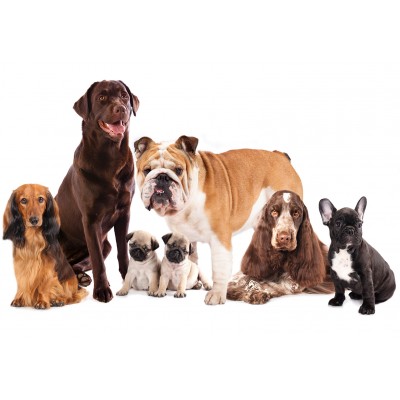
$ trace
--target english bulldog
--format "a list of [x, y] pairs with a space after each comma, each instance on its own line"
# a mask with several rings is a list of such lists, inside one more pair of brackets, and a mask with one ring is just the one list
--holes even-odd
[[213, 288], [206, 294], [205, 303], [212, 305], [225, 303], [228, 281], [232, 272], [232, 236], [250, 227], [255, 227], [260, 212], [273, 193], [279, 190], [289, 190], [295, 192], [302, 198], [303, 193], [301, 180], [293, 167], [287, 154], [277, 151], [242, 149], [228, 151], [220, 154], [204, 151], [197, 151], [198, 139], [194, 137], [180, 136], [175, 142], [169, 143], [165, 142], [157, 143], [148, 137], [143, 137], [134, 142], [134, 146], [137, 168], [137, 182], [144, 205], [148, 210], [154, 209], [159, 215], [165, 217], [171, 231], [184, 234], [192, 243], [194, 251], [190, 259], [197, 262], [196, 242], [209, 243], [211, 251]]

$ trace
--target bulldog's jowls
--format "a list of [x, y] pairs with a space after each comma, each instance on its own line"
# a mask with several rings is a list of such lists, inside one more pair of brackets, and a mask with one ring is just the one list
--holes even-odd
[[166, 294], [166, 290], [177, 290], [173, 297], [181, 298], [186, 296], [186, 289], [200, 289], [202, 284], [206, 290], [211, 290], [211, 285], [206, 277], [199, 268], [197, 264], [188, 258], [192, 253], [192, 246], [189, 240], [183, 235], [175, 233], [168, 233], [162, 237], [165, 244], [165, 254], [161, 264], [161, 272], [158, 291], [153, 295], [156, 297], [164, 297]]
[[323, 223], [329, 227], [331, 242], [328, 256], [331, 268], [331, 276], [335, 286], [335, 296], [329, 301], [329, 305], [341, 307], [345, 299], [345, 289], [350, 289], [350, 298], [364, 301], [358, 311], [362, 314], [375, 314], [375, 304], [383, 302], [392, 297], [396, 287], [394, 274], [387, 263], [378, 252], [362, 238], [362, 229], [364, 214], [367, 202], [366, 198], [362, 197], [358, 202], [354, 210], [350, 208], [343, 208], [338, 211], [328, 199], [320, 199], [319, 208]]
[[128, 271], [125, 277], [123, 285], [121, 289], [116, 294], [120, 296], [123, 296], [128, 294], [130, 288], [137, 290], [148, 290], [148, 295], [154, 295], [158, 288], [161, 263], [155, 250], [159, 248], [159, 242], [150, 233], [140, 230], [132, 232], [130, 232], [126, 238], [129, 243], [129, 253], [131, 257], [129, 262]]
[[210, 304], [221, 304], [226, 302], [227, 285], [232, 271], [232, 235], [256, 225], [262, 207], [276, 190], [290, 190], [302, 197], [302, 187], [301, 180], [292, 166], [289, 158], [285, 153], [246, 149], [234, 150], [219, 154], [201, 151], [197, 152], [198, 139], [194, 137], [181, 136], [173, 143], [157, 143], [147, 137], [137, 140], [134, 145], [137, 162], [137, 181], [145, 207], [149, 210], [153, 209], [160, 215], [165, 217], [168, 225], [173, 232], [179, 232], [187, 236], [192, 243], [194, 252], [189, 259], [197, 262], [196, 241], [204, 242], [210, 244], [212, 261], [213, 288], [206, 296], [205, 303]]

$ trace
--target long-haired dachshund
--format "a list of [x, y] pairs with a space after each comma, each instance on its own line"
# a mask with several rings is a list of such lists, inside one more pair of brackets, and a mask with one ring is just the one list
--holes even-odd
[[289, 191], [277, 191], [262, 210], [261, 217], [253, 235], [251, 242], [241, 262], [241, 271], [234, 275], [228, 286], [228, 298], [232, 300], [241, 300], [253, 304], [263, 304], [273, 297], [304, 292], [313, 293], [332, 293], [335, 289], [329, 278], [329, 265], [327, 256], [328, 250], [327, 246], [322, 243], [312, 229], [307, 209], [300, 197], [296, 193]]
[[13, 191], [6, 207], [3, 218], [3, 239], [10, 239], [13, 243], [13, 254], [14, 268], [17, 284], [17, 292], [11, 305], [17, 307], [32, 306], [38, 309], [46, 309], [52, 306], [60, 306], [80, 302], [87, 294], [86, 290], [78, 286], [78, 281], [74, 272], [62, 251], [58, 239], [60, 224], [58, 206], [47, 188], [36, 184], [25, 184]]

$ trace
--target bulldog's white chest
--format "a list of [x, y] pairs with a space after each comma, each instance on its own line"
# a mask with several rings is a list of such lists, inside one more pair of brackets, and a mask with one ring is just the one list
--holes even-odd
[[350, 275], [351, 273], [355, 272], [352, 266], [353, 263], [351, 259], [351, 255], [348, 253], [346, 249], [340, 249], [339, 252], [335, 253], [332, 261], [332, 270], [334, 270], [340, 279], [349, 282], [353, 279]]
[[205, 194], [199, 191], [197, 194], [183, 210], [175, 215], [165, 218], [170, 229], [185, 235], [192, 242], [202, 242], [209, 243], [213, 232], [211, 229], [208, 218], [205, 212]]

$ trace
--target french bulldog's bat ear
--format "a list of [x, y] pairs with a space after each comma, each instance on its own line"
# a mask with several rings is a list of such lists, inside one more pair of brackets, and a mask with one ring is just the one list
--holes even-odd
[[131, 232], [126, 235], [126, 240], [127, 242], [133, 237], [134, 233], [135, 232]]
[[155, 142], [150, 138], [148, 137], [143, 137], [134, 142], [134, 145], [135, 155], [138, 160], [149, 147], [150, 144]]
[[359, 216], [359, 217], [363, 222], [363, 218], [367, 203], [367, 199], [364, 196], [360, 198], [360, 199], [357, 203], [355, 210]]
[[167, 243], [171, 237], [172, 235], [172, 233], [167, 233], [169, 234], [164, 234], [166, 235], [162, 236], [162, 241], [163, 239], [164, 244], [168, 244]]
[[151, 250], [154, 251], [159, 248], [159, 244], [157, 240], [153, 237], [152, 236], [151, 243]]
[[180, 149], [184, 151], [190, 155], [195, 155], [198, 143], [198, 139], [196, 137], [192, 137], [184, 136], [184, 135], [179, 137], [175, 143], [178, 149]]
[[319, 209], [322, 219], [322, 221], [324, 225], [328, 225], [329, 222], [333, 216], [336, 212], [337, 211], [333, 204], [331, 203], [329, 199], [324, 198], [320, 200], [319, 205]]

